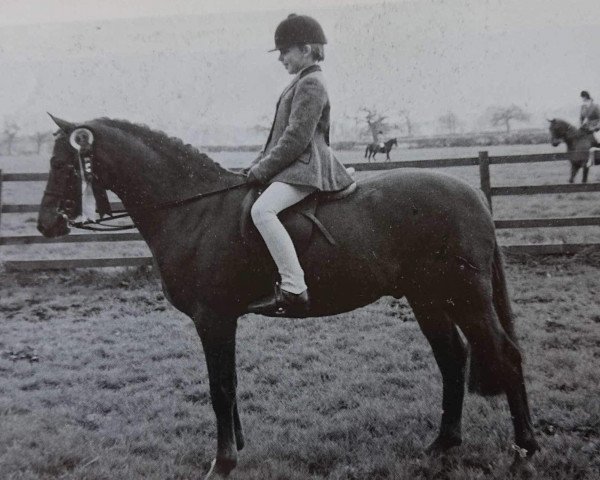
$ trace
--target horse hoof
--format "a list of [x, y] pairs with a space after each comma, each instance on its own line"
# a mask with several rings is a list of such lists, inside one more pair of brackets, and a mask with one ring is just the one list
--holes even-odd
[[217, 469], [216, 459], [213, 459], [210, 469], [206, 476], [204, 480], [224, 480], [228, 478], [229, 477], [229, 473], [226, 474], [218, 472]]
[[462, 443], [462, 438], [453, 436], [449, 437], [444, 437], [438, 436], [425, 450], [426, 455], [439, 455], [443, 454], [452, 448], [460, 446]]
[[530, 457], [524, 457], [516, 452], [512, 465], [510, 467], [509, 471], [515, 478], [524, 479], [530, 479], [535, 478], [536, 474], [536, 470], [531, 461]]

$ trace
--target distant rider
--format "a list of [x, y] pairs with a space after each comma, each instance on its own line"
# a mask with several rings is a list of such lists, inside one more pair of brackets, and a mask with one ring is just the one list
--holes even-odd
[[378, 141], [378, 145], [380, 149], [384, 149], [385, 147], [385, 143], [387, 140], [382, 130], [379, 130], [377, 135]]
[[582, 91], [580, 95], [582, 99], [582, 103], [580, 117], [580, 123], [581, 127], [590, 133], [594, 134], [597, 144], [600, 139], [596, 134], [600, 129], [600, 108], [593, 101], [588, 91]]

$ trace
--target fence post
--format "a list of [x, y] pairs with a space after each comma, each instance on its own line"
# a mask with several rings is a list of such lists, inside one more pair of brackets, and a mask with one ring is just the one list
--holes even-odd
[[0, 228], [1, 226], [2, 208], [2, 192], [3, 174], [1, 168], [0, 171]]
[[479, 151], [479, 163], [480, 183], [481, 189], [484, 193], [488, 201], [491, 211], [492, 209], [492, 200], [491, 187], [489, 163], [489, 157], [487, 151]]

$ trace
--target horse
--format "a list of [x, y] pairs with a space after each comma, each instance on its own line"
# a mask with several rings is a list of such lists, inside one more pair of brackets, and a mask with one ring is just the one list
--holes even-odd
[[[387, 295], [407, 299], [424, 334], [430, 344], [442, 376], [443, 389], [441, 421], [438, 433], [426, 452], [441, 453], [462, 443], [461, 424], [467, 362], [470, 356], [469, 390], [484, 395], [506, 394], [514, 429], [516, 454], [511, 468], [517, 471], [533, 469], [531, 457], [539, 449], [533, 430], [523, 373], [521, 351], [517, 341], [501, 255], [490, 210], [483, 194], [462, 181], [446, 174], [418, 169], [397, 169], [359, 181], [354, 193], [341, 200], [320, 202], [315, 215], [335, 242], [316, 232], [299, 256], [312, 299], [307, 317], [318, 317], [351, 311]], [[122, 120], [102, 118], [76, 124], [52, 117], [58, 125], [48, 179], [38, 215], [38, 229], [46, 238], [66, 235], [76, 213], [72, 205], [81, 203], [81, 192], [70, 184], [81, 182], [81, 171], [88, 172], [96, 191], [112, 190], [120, 199], [153, 255], [167, 300], [192, 319], [204, 350], [217, 429], [217, 451], [205, 479], [225, 479], [238, 463], [238, 453], [245, 443], [236, 394], [236, 330], [239, 317], [247, 313], [249, 303], [270, 293], [277, 271], [263, 244], [260, 251], [249, 249], [241, 222], [244, 199], [252, 191], [243, 174], [227, 170], [196, 149], [161, 132]], [[93, 141], [83, 154], [72, 138], [83, 129]], [[469, 350], [458, 329], [470, 345]]]
[[571, 164], [571, 171], [569, 183], [573, 183], [576, 175], [581, 168], [582, 170], [582, 183], [587, 183], [589, 168], [588, 160], [590, 152], [590, 148], [599, 146], [594, 137], [594, 135], [584, 128], [577, 128], [566, 121], [561, 119], [548, 120], [552, 146], [556, 147], [564, 140], [568, 152], [576, 152], [568, 157]]
[[386, 153], [386, 160], [390, 161], [389, 153], [391, 150], [393, 145], [397, 145], [397, 138], [393, 138], [385, 142], [383, 146], [376, 142], [368, 144], [365, 151], [365, 158], [369, 158], [368, 159], [370, 163], [372, 157], [374, 161], [376, 153]]

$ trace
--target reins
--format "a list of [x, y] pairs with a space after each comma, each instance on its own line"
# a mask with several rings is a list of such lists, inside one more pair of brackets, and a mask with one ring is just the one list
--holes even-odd
[[222, 193], [239, 188], [248, 184], [245, 182], [239, 184], [235, 184], [221, 189], [204, 193], [199, 193], [182, 199], [164, 202], [147, 208], [154, 210], [159, 210], [172, 208], [196, 201], [219, 193]]
[[[69, 136], [69, 142], [73, 148], [77, 151], [82, 176], [88, 184], [91, 184], [95, 176], [92, 165], [94, 153], [92, 147], [94, 140], [94, 136], [91, 130], [85, 127], [81, 127], [74, 129]], [[135, 224], [125, 225], [115, 225], [105, 224], [108, 222], [131, 216], [125, 209], [112, 212], [108, 216], [103, 216], [98, 220], [89, 220], [81, 222], [76, 222], [72, 220], [68, 220], [69, 225], [76, 228], [93, 231], [117, 231], [137, 228]], [[206, 198], [217, 194], [240, 188], [248, 184], [243, 182], [208, 192], [195, 194], [191, 196], [180, 199], [163, 202], [153, 205], [147, 206], [135, 207], [136, 210], [161, 210], [173, 208]], [[54, 196], [62, 196], [55, 190], [47, 189], [44, 194]]]
[[[122, 218], [130, 217], [130, 214], [125, 210], [116, 210], [117, 215], [110, 215], [95, 221], [79, 222], [69, 221], [69, 224], [75, 228], [93, 231], [115, 231], [132, 229], [137, 228], [134, 224], [126, 225], [108, 225], [103, 222], [116, 220]], [[248, 184], [245, 182], [236, 184], [220, 189], [204, 193], [200, 193], [180, 199], [169, 201], [146, 207], [138, 207], [137, 210], [161, 210], [173, 208], [197, 201], [217, 194], [240, 188]], [[99, 225], [99, 228], [93, 225]], [[54, 194], [54, 192], [49, 193]]]

